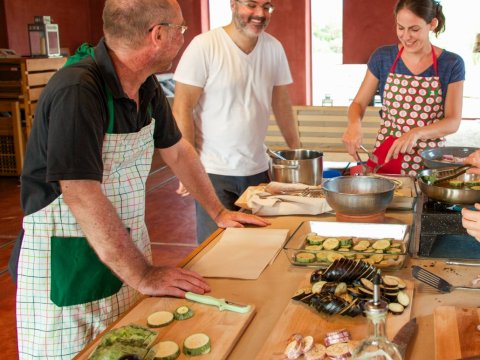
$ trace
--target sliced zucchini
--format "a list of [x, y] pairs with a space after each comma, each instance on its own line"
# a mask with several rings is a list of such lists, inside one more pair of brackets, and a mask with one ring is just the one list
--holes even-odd
[[321, 245], [307, 245], [306, 247], [305, 245], [305, 250], [312, 251], [319, 251], [323, 249], [323, 246]]
[[301, 263], [311, 263], [315, 261], [316, 259], [316, 255], [312, 253], [304, 252], [300, 252], [296, 254], [295, 257], [296, 262]]
[[310, 235], [312, 236], [308, 236], [306, 240], [311, 245], [320, 245], [324, 242], [325, 238], [325, 237], [320, 236], [316, 235]]
[[183, 353], [188, 356], [197, 356], [209, 353], [211, 350], [211, 343], [210, 339], [208, 335], [204, 333], [195, 333], [185, 338], [183, 345]]
[[375, 254], [370, 256], [370, 259], [376, 263], [380, 263], [383, 260], [384, 256], [383, 254]]
[[323, 243], [324, 249], [327, 250], [335, 250], [339, 248], [340, 244], [339, 240], [336, 238], [327, 238]]
[[355, 245], [359, 245], [359, 246], [367, 248], [370, 247], [370, 241], [366, 240], [361, 240]]
[[385, 250], [389, 248], [391, 244], [391, 241], [388, 239], [381, 239], [383, 240], [379, 240], [375, 241], [372, 245], [372, 248], [376, 250]]
[[345, 257], [344, 255], [337, 253], [328, 253], [327, 257], [327, 261], [333, 263], [334, 261]]
[[449, 187], [456, 188], [461, 188], [464, 184], [465, 183], [461, 180], [457, 180], [453, 179], [455, 180], [449, 180], [448, 183]]
[[356, 251], [360, 251], [361, 252], [365, 251], [368, 247], [370, 245], [365, 246], [359, 243], [359, 244], [354, 245], [352, 249]]
[[162, 327], [167, 325], [171, 323], [174, 319], [174, 314], [168, 311], [157, 311], [159, 312], [155, 312], [148, 316], [147, 321], [147, 325], [152, 328]]
[[154, 360], [174, 360], [178, 358], [180, 354], [180, 349], [177, 343], [173, 341], [167, 340], [165, 341], [161, 341], [155, 345], [152, 349], [155, 353]]
[[353, 243], [352, 238], [348, 237], [340, 237], [342, 238], [338, 238], [341, 247], [348, 247], [352, 246]]
[[190, 318], [194, 315], [193, 310], [189, 307], [185, 305], [177, 308], [174, 313], [174, 318], [177, 320], [185, 320]]
[[328, 253], [324, 251], [321, 251], [317, 253], [316, 254], [317, 261], [322, 262], [328, 262]]

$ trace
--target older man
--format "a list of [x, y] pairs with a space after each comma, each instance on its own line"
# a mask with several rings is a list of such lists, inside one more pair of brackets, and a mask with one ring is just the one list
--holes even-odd
[[[264, 32], [270, 21], [274, 8], [273, 2], [267, 0], [249, 1], [231, 0], [232, 22], [228, 25], [197, 36], [189, 45], [183, 54], [174, 76], [176, 83], [173, 111], [183, 134], [195, 147], [222, 203], [229, 209], [239, 209], [233, 204], [247, 187], [268, 181], [268, 159], [264, 142], [271, 109], [289, 148], [299, 148], [300, 143], [286, 86], [292, 82], [287, 60], [282, 46], [275, 38]], [[216, 229], [215, 223], [206, 210], [197, 202], [197, 241], [201, 242]], [[177, 193], [187, 194], [181, 183]]]
[[152, 74], [168, 69], [183, 42], [183, 33], [186, 29], [180, 8], [175, 0], [106, 0], [103, 14], [105, 39], [100, 41], [93, 56], [62, 69], [51, 79], [39, 102], [28, 148], [22, 179], [22, 205], [25, 212], [24, 231], [19, 241], [18, 272], [17, 303], [17, 322], [19, 353], [20, 359], [69, 359], [136, 302], [141, 294], [183, 296], [186, 290], [200, 293], [209, 292], [209, 286], [198, 274], [182, 269], [152, 266], [148, 233], [144, 221], [145, 185], [154, 148], [158, 148], [163, 158], [181, 180], [207, 209], [219, 226], [240, 226], [244, 223], [266, 225], [265, 221], [255, 216], [227, 211], [219, 202], [192, 146], [182, 139], [164, 95]]

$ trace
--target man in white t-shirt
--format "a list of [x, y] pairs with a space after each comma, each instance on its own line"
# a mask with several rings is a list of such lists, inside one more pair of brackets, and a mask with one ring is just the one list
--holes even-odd
[[[173, 112], [184, 137], [194, 145], [221, 201], [226, 208], [239, 210], [234, 203], [247, 187], [268, 182], [268, 158], [264, 143], [270, 114], [272, 110], [289, 148], [299, 148], [300, 144], [287, 87], [292, 81], [287, 59], [283, 48], [279, 41], [264, 31], [270, 20], [274, 7], [270, 0], [245, 1], [231, 0], [232, 20], [229, 25], [196, 36], [186, 49], [179, 63], [174, 76], [176, 82]], [[197, 222], [197, 242], [202, 242], [217, 228], [216, 224], [196, 202]], [[178, 193], [184, 195], [189, 193], [180, 182]]]

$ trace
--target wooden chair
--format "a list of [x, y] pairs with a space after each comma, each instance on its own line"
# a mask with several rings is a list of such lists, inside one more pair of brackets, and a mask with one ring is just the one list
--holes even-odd
[[24, 135], [22, 129], [20, 114], [20, 106], [18, 101], [0, 101], [0, 176], [19, 176], [22, 170], [25, 152], [25, 146]]
[[25, 125], [26, 138], [28, 139], [32, 125], [37, 102], [43, 89], [54, 73], [64, 65], [66, 58], [16, 58], [0, 59], [0, 100], [16, 100], [20, 102], [20, 107], [24, 114], [23, 121]]
[[[347, 152], [342, 141], [342, 137], [348, 123], [347, 113], [349, 108], [345, 106], [293, 106], [294, 116], [299, 133], [302, 148], [327, 152]], [[363, 145], [370, 149], [374, 147], [376, 136], [380, 123], [379, 108], [375, 107], [368, 107], [363, 120], [362, 125], [364, 136], [364, 141]], [[287, 149], [286, 144], [276, 123], [273, 114], [270, 119], [266, 140], [266, 145], [273, 149]]]

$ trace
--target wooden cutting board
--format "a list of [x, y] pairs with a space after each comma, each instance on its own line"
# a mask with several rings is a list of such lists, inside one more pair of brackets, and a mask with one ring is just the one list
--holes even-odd
[[[283, 353], [288, 341], [292, 334], [298, 333], [305, 336], [310, 335], [314, 337], [316, 343], [323, 343], [324, 336], [327, 332], [346, 329], [350, 332], [352, 340], [363, 340], [368, 334], [368, 322], [365, 316], [360, 315], [354, 318], [346, 316], [336, 315], [332, 316], [319, 313], [315, 310], [307, 305], [297, 301], [290, 300], [281, 317], [276, 324], [273, 330], [256, 358], [257, 360], [266, 359], [283, 359]], [[389, 339], [392, 339], [400, 328], [410, 320], [411, 309], [412, 305], [410, 304], [401, 315], [393, 315], [389, 314], [387, 318], [387, 334]], [[407, 287], [406, 291], [409, 295], [412, 303], [414, 284], [409, 280], [405, 280]], [[309, 283], [310, 273], [308, 277], [299, 287], [308, 286]]]
[[480, 332], [477, 328], [480, 324], [480, 308], [466, 308], [451, 306], [439, 306], [434, 311], [434, 326], [435, 360], [447, 360], [467, 358], [480, 355]]
[[[147, 317], [154, 312], [164, 310], [174, 312], [176, 308], [182, 305], [188, 305], [194, 312], [194, 316], [190, 319], [174, 321], [165, 327], [153, 329], [158, 332], [159, 336], [157, 337], [156, 342], [163, 340], [173, 340], [182, 348], [183, 340], [188, 336], [194, 333], [201, 332], [205, 333], [211, 338], [211, 353], [201, 356], [202, 359], [209, 359], [213, 360], [222, 359], [226, 359], [250, 322], [254, 316], [255, 312], [254, 306], [249, 313], [243, 314], [227, 311], [219, 311], [217, 307], [202, 304], [183, 299], [171, 298], [160, 298], [150, 297], [144, 299], [139, 303], [115, 324], [114, 328], [133, 323], [140, 325], [147, 326]], [[88, 357], [100, 340], [94, 342], [78, 355], [75, 359], [88, 359]], [[187, 359], [183, 352], [178, 359]]]

